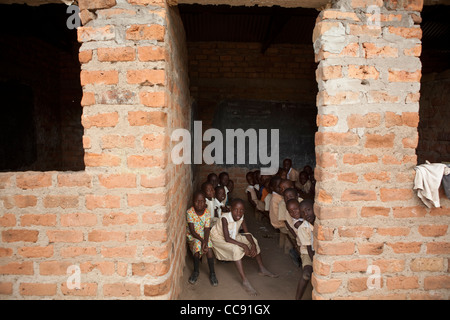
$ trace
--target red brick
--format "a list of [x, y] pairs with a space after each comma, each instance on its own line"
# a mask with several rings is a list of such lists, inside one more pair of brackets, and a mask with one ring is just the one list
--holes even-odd
[[337, 206], [327, 207], [321, 206], [319, 207], [315, 206], [315, 210], [316, 216], [321, 220], [334, 219], [345, 218], [343, 219], [356, 218], [357, 216], [357, 208], [355, 207], [335, 207]]
[[78, 196], [76, 195], [70, 196], [72, 195], [47, 195], [43, 200], [43, 204], [45, 208], [55, 208], [59, 207], [64, 209], [69, 208], [74, 208], [78, 207]]
[[140, 96], [140, 102], [144, 105], [148, 107], [166, 107], [167, 105], [165, 92], [141, 92], [139, 96]]
[[98, 284], [96, 283], [80, 283], [80, 287], [78, 288], [69, 289], [67, 286], [67, 282], [66, 284], [65, 282], [61, 284], [61, 293], [65, 296], [90, 296], [95, 297], [97, 294]]
[[336, 161], [337, 156], [335, 153], [323, 152], [316, 155], [316, 161], [318, 166], [325, 168], [332, 167], [336, 167], [337, 165], [337, 159]]
[[115, 272], [115, 263], [112, 261], [98, 261], [93, 263], [88, 261], [86, 262], [80, 263], [81, 274], [82, 273], [88, 273], [93, 272], [97, 270], [103, 275], [113, 275]]
[[135, 258], [137, 250], [137, 246], [116, 247], [112, 247], [110, 248], [102, 246], [101, 251], [102, 257], [113, 258], [121, 257], [126, 258]]
[[93, 54], [93, 50], [87, 50], [79, 52], [79, 61], [82, 65], [83, 64], [90, 62], [92, 59]]
[[86, 209], [91, 210], [99, 208], [119, 208], [120, 206], [120, 196], [110, 195], [102, 196], [90, 195], [86, 195]]
[[13, 254], [13, 250], [10, 248], [1, 248], [0, 246], [0, 258], [7, 257], [11, 257]]
[[163, 85], [165, 82], [165, 70], [149, 69], [143, 69], [139, 70], [127, 70], [127, 82], [131, 84], [139, 84], [144, 86]]
[[398, 49], [390, 46], [382, 46], [380, 47], [373, 43], [370, 43], [366, 42], [362, 44], [365, 52], [365, 57], [369, 59], [372, 58], [387, 57], [385, 58], [391, 57], [396, 58], [394, 57], [398, 57]]
[[338, 181], [342, 181], [351, 183], [355, 183], [354, 184], [358, 182], [358, 178], [359, 179], [357, 174], [352, 172], [350, 173], [342, 173], [338, 175]]
[[404, 201], [412, 199], [413, 195], [413, 193], [411, 189], [393, 189], [381, 188], [380, 191], [380, 197], [381, 201], [385, 202], [394, 201]]
[[8, 262], [10, 263], [0, 265], [0, 274], [9, 275], [32, 275], [34, 274], [33, 263], [32, 261], [28, 261], [24, 262]]
[[165, 281], [161, 283], [157, 284], [148, 285], [144, 285], [144, 295], [153, 297], [154, 296], [160, 296], [168, 293], [169, 292], [172, 285], [172, 281], [170, 278]]
[[111, 40], [115, 39], [115, 31], [114, 26], [108, 25], [108, 26], [93, 28], [95, 27], [85, 27], [87, 26], [79, 27], [77, 29], [77, 34], [78, 42], [82, 43], [83, 42], [96, 41], [100, 41]]
[[81, 231], [65, 230], [50, 230], [46, 232], [50, 243], [55, 242], [60, 242], [75, 243], [82, 242], [83, 240], [83, 232]]
[[124, 242], [125, 240], [125, 233], [120, 231], [115, 231], [97, 230], [93, 230], [95, 231], [91, 231], [88, 235], [88, 241], [99, 242], [106, 242], [113, 241]]
[[330, 274], [331, 267], [332, 266], [321, 261], [316, 258], [317, 259], [313, 259], [313, 269], [315, 274], [323, 276], [326, 276]]
[[97, 252], [95, 247], [65, 247], [60, 249], [60, 255], [63, 257], [70, 257], [89, 256], [96, 256]]
[[139, 126], [154, 125], [160, 127], [165, 127], [167, 122], [167, 115], [165, 112], [155, 111], [150, 112], [138, 111], [129, 111], [128, 114], [128, 121], [131, 126]]
[[101, 9], [108, 8], [112, 7], [116, 5], [116, 0], [78, 0], [78, 4], [81, 10], [87, 9], [91, 10], [96, 9]]
[[133, 136], [128, 136], [110, 135], [106, 135], [101, 138], [102, 149], [124, 148], [134, 148], [135, 146], [135, 137]]
[[421, 248], [422, 244], [421, 242], [398, 242], [394, 243], [387, 243], [387, 245], [391, 247], [395, 254], [396, 253], [419, 253]]
[[104, 214], [103, 219], [103, 224], [104, 226], [117, 225], [134, 225], [138, 223], [138, 217], [136, 213], [131, 213], [127, 214], [125, 213], [116, 212], [112, 213]]
[[390, 208], [380, 207], [363, 207], [361, 210], [361, 216], [364, 217], [383, 216], [389, 216], [390, 210]]
[[338, 117], [334, 115], [329, 114], [327, 115], [317, 115], [316, 119], [316, 123], [318, 127], [322, 126], [323, 127], [332, 127], [336, 125], [338, 121]]
[[59, 188], [60, 187], [86, 187], [90, 188], [92, 185], [91, 180], [92, 182], [92, 178], [89, 174], [83, 173], [59, 173], [57, 179]]
[[101, 154], [89, 153], [85, 153], [84, 160], [86, 166], [91, 167], [110, 167], [119, 166], [121, 161], [119, 157], [111, 154], [107, 154], [103, 153]]
[[28, 174], [18, 174], [16, 177], [16, 186], [22, 189], [29, 189], [46, 188], [51, 186], [52, 184], [52, 176], [53, 175], [44, 173], [42, 174], [30, 174], [26, 173]]
[[114, 127], [118, 124], [119, 120], [119, 116], [117, 112], [111, 112], [113, 113], [96, 114], [98, 115], [87, 116], [83, 115], [82, 118], [82, 124], [85, 129], [89, 129], [93, 127], [103, 128], [104, 127]]
[[347, 118], [347, 122], [348, 126], [350, 129], [355, 128], [372, 128], [377, 127], [380, 125], [381, 121], [381, 115], [378, 113], [370, 113], [365, 115], [355, 114], [349, 115]]
[[341, 285], [342, 281], [341, 279], [324, 279], [318, 278], [313, 272], [311, 280], [312, 287], [313, 286], [315, 291], [316, 291], [320, 294], [332, 293], [337, 291]]
[[431, 254], [450, 254], [450, 242], [430, 242], [432, 243], [427, 243], [427, 248], [426, 253]]
[[390, 173], [385, 171], [381, 171], [383, 172], [371, 172], [364, 174], [364, 179], [369, 182], [373, 182], [375, 180], [386, 182], [389, 182], [390, 180]]
[[39, 264], [39, 270], [41, 275], [65, 275], [67, 274], [67, 270], [72, 264], [71, 262], [67, 261], [44, 261]]
[[366, 272], [366, 271], [368, 267], [368, 263], [366, 259], [354, 259], [350, 260], [342, 260], [334, 261], [332, 265], [332, 269], [333, 273], [344, 272]]
[[317, 246], [317, 253], [321, 254], [322, 255], [350, 255], [354, 253], [354, 247], [355, 247], [354, 243], [350, 242], [340, 242], [342, 243], [334, 242], [332, 243], [328, 242], [318, 241]]
[[164, 168], [166, 165], [166, 160], [167, 160], [163, 154], [162, 158], [161, 156], [147, 155], [131, 155], [127, 157], [127, 163], [129, 168], [139, 168], [156, 167], [160, 167]]
[[379, 227], [378, 229], [377, 227], [377, 232], [379, 235], [386, 236], [407, 236], [410, 232], [410, 228], [406, 227]]
[[165, 30], [164, 26], [154, 24], [152, 25], [130, 25], [126, 32], [126, 40], [154, 40], [163, 41], [165, 34]]
[[410, 267], [412, 271], [416, 272], [425, 271], [436, 272], [441, 271], [445, 271], [444, 264], [444, 259], [442, 258], [417, 258], [413, 260], [412, 260], [410, 264]]
[[363, 238], [367, 238], [367, 239], [371, 237], [373, 233], [373, 229], [372, 227], [358, 226], [346, 226], [342, 227], [339, 227], [338, 230], [340, 236], [343, 237], [350, 237], [355, 238], [353, 237]]
[[372, 263], [380, 268], [380, 272], [385, 273], [400, 272], [404, 270], [405, 266], [405, 260], [399, 259], [377, 259], [379, 260], [374, 260]]
[[342, 201], [375, 201], [377, 200], [377, 196], [375, 192], [376, 191], [368, 190], [345, 190], [342, 195], [341, 198]]
[[349, 154], [344, 154], [343, 159], [343, 163], [346, 164], [353, 165], [357, 165], [371, 163], [377, 163], [379, 158], [375, 155], [369, 155], [357, 154], [347, 153]]
[[413, 277], [399, 276], [397, 277], [388, 277], [386, 280], [386, 286], [389, 290], [404, 289], [415, 289], [419, 288], [419, 286], [418, 277]]
[[53, 256], [54, 250], [53, 245], [48, 245], [50, 246], [42, 247], [23, 247], [19, 248], [17, 253], [22, 256], [24, 257], [31, 258], [39, 258], [43, 257], [48, 258]]
[[368, 289], [367, 282], [369, 278], [367, 277], [363, 277], [365, 278], [354, 278], [348, 279], [347, 284], [348, 290], [351, 292], [360, 292], [364, 291]]
[[13, 292], [13, 283], [9, 282], [0, 282], [0, 295], [11, 295]]
[[134, 241], [132, 240], [137, 240], [151, 242], [166, 242], [167, 240], [167, 230], [163, 229], [159, 230], [160, 229], [153, 229], [151, 230], [137, 230], [131, 231], [129, 236], [129, 240]]
[[37, 197], [32, 195], [15, 195], [14, 198], [15, 205], [19, 208], [23, 208], [32, 207], [36, 206], [37, 202]]
[[16, 225], [16, 219], [14, 214], [10, 214], [6, 213], [2, 215], [4, 216], [0, 216], [0, 226], [3, 227], [12, 227]]
[[416, 206], [412, 207], [394, 207], [393, 209], [393, 213], [395, 218], [402, 218], [419, 217], [423, 217], [426, 215], [427, 211], [425, 207], [421, 206]]
[[360, 255], [381, 255], [384, 249], [384, 244], [382, 243], [361, 243], [357, 245], [358, 251]]
[[138, 56], [139, 60], [143, 62], [152, 61], [162, 61], [166, 60], [166, 53], [165, 48], [161, 47], [151, 46], [147, 46], [143, 47], [138, 47]]
[[407, 39], [415, 38], [420, 40], [422, 37], [422, 31], [420, 27], [410, 27], [412, 28], [406, 27], [398, 27], [390, 26], [388, 27], [389, 33], [398, 35]]
[[351, 133], [343, 133], [323, 132], [317, 132], [315, 136], [316, 147], [318, 145], [325, 145], [348, 146], [353, 146], [358, 145], [359, 141], [359, 138], [357, 134]]
[[130, 283], [117, 283], [113, 284], [104, 284], [103, 287], [103, 292], [104, 296], [109, 297], [122, 297], [133, 296], [135, 297], [140, 296], [140, 284]]
[[48, 283], [20, 283], [19, 289], [19, 293], [24, 296], [53, 296], [56, 294], [57, 286], [56, 284]]
[[402, 70], [395, 70], [389, 69], [388, 81], [393, 82], [420, 82], [421, 76], [421, 70], [417, 70], [413, 72], [406, 71]]
[[62, 214], [60, 220], [61, 218], [61, 226], [65, 227], [76, 226], [94, 226], [97, 222], [97, 218], [95, 214], [87, 213], [72, 213], [68, 214]]
[[116, 174], [100, 175], [98, 176], [100, 184], [100, 185], [109, 189], [114, 188], [132, 188], [136, 187], [136, 175], [134, 174], [128, 173], [130, 174]]
[[392, 148], [394, 145], [394, 141], [395, 135], [393, 134], [380, 135], [378, 134], [366, 134], [366, 140], [365, 147], [368, 148]]
[[162, 261], [164, 262], [147, 263], [141, 262], [143, 263], [133, 263], [132, 266], [132, 275], [139, 276], [152, 276], [156, 277], [164, 275], [168, 272], [170, 268], [170, 264], [166, 261]]
[[120, 48], [98, 48], [97, 50], [98, 60], [104, 62], [130, 61], [134, 61], [135, 59], [136, 53], [134, 48], [132, 47], [122, 47]]
[[440, 276], [433, 276], [425, 277], [424, 282], [424, 289], [427, 290], [449, 289], [450, 289], [450, 276], [446, 275], [442, 275]]
[[114, 70], [108, 71], [92, 71], [82, 70], [80, 76], [81, 81], [81, 85], [84, 86], [90, 84], [101, 84], [110, 85], [117, 84], [119, 80], [118, 72]]
[[134, 207], [139, 206], [144, 206], [165, 205], [166, 203], [166, 194], [162, 193], [143, 193], [139, 194], [128, 194], [128, 206]]
[[2, 231], [2, 241], [5, 242], [37, 242], [39, 233], [39, 231], [35, 230], [20, 230], [16, 229], [16, 230], [11, 229], [9, 230]]

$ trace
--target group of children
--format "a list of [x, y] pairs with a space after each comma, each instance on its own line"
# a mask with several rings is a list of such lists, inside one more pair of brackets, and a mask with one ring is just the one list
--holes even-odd
[[[261, 251], [256, 238], [249, 232], [244, 218], [245, 204], [242, 199], [231, 199], [231, 195], [234, 185], [227, 172], [223, 172], [218, 175], [214, 173], [209, 174], [206, 181], [202, 183], [201, 190], [194, 192], [193, 205], [187, 212], [187, 240], [191, 251], [193, 255], [194, 269], [189, 279], [190, 284], [195, 284], [199, 276], [199, 261], [206, 254], [210, 273], [210, 281], [213, 286], [217, 286], [218, 282], [214, 267], [214, 258], [223, 261], [234, 261], [242, 281], [242, 285], [249, 295], [254, 295], [258, 294], [248, 280], [244, 272], [242, 260], [245, 256], [255, 258], [258, 264], [260, 275], [275, 277], [279, 276], [269, 271], [264, 265], [261, 256]], [[315, 218], [313, 206], [315, 183], [312, 167], [306, 165], [301, 173], [293, 168], [291, 159], [285, 159], [277, 174], [273, 176], [267, 176], [261, 175], [259, 170], [249, 172], [245, 175], [248, 183], [246, 191], [248, 201], [255, 210], [263, 214], [270, 219], [271, 225], [281, 233], [285, 233], [295, 249], [291, 250], [291, 255], [303, 269], [302, 277], [299, 281], [295, 298], [301, 299], [312, 274], [312, 263], [314, 254], [313, 245], [313, 227]]]
[[292, 159], [284, 159], [283, 166], [275, 176], [261, 176], [259, 171], [248, 172], [246, 176], [248, 186], [246, 190], [249, 203], [259, 212], [270, 219], [271, 225], [281, 233], [285, 234], [294, 246], [290, 253], [295, 262], [299, 265], [301, 264], [303, 271], [302, 277], [299, 281], [295, 299], [301, 299], [312, 274], [312, 262], [314, 253], [313, 246], [313, 228], [315, 217], [313, 208], [313, 204], [315, 185], [315, 181], [312, 168], [306, 165], [300, 173], [292, 167]]
[[193, 205], [187, 212], [187, 241], [193, 255], [194, 269], [189, 279], [190, 284], [194, 284], [199, 276], [199, 261], [205, 254], [207, 257], [211, 284], [216, 287], [218, 283], [214, 267], [214, 256], [220, 261], [234, 261], [242, 281], [243, 288], [251, 295], [256, 295], [257, 293], [248, 280], [244, 272], [242, 261], [244, 256], [255, 258], [258, 264], [260, 275], [272, 277], [278, 276], [267, 270], [262, 261], [258, 242], [248, 230], [244, 219], [245, 203], [240, 199], [231, 199], [230, 195], [234, 185], [227, 172], [222, 172], [218, 176], [214, 173], [209, 174], [206, 181], [201, 185], [201, 190], [195, 191], [193, 199]]

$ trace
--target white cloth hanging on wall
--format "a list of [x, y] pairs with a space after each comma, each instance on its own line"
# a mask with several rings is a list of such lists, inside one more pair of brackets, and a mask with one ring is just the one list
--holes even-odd
[[416, 174], [414, 182], [414, 190], [417, 190], [417, 194], [419, 198], [423, 201], [426, 206], [430, 208], [435, 207], [440, 207], [439, 188], [444, 175], [444, 172], [448, 174], [448, 169], [447, 165], [440, 163], [430, 163], [426, 160], [426, 164], [419, 165], [415, 167]]

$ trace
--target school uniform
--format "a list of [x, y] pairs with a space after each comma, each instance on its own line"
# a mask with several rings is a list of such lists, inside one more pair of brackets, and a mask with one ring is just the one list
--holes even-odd
[[294, 182], [294, 183], [298, 181], [299, 176], [299, 172], [295, 169], [291, 167], [287, 174], [287, 179], [288, 179]]
[[215, 255], [218, 260], [227, 261], [237, 261], [243, 258], [246, 252], [239, 246], [225, 241], [223, 230], [223, 219], [226, 219], [228, 226], [228, 232], [231, 238], [239, 242], [245, 243], [250, 249], [251, 245], [247, 239], [245, 235], [251, 235], [256, 246], [257, 253], [260, 254], [260, 248], [256, 239], [249, 233], [243, 234], [239, 233], [241, 225], [244, 220], [244, 215], [239, 221], [234, 221], [231, 212], [226, 212], [228, 213], [223, 213], [222, 217], [218, 221], [211, 230], [210, 234], [210, 238], [212, 243], [212, 247]]
[[206, 202], [208, 211], [210, 215], [211, 225], [211, 227], [216, 223], [220, 216], [219, 214], [217, 218], [215, 215], [215, 210], [219, 208], [220, 208], [220, 203], [216, 198], [212, 198], [210, 201], [207, 197], [206, 200]]
[[279, 220], [278, 213], [279, 215], [279, 203], [283, 201], [283, 197], [275, 192], [272, 192], [272, 197], [270, 202], [269, 213], [270, 222], [275, 229], [279, 229], [284, 227], [284, 222]]
[[311, 181], [310, 180], [306, 180], [308, 181], [304, 184], [302, 185], [298, 180], [295, 184], [295, 187], [300, 190], [304, 192], [305, 193], [310, 193], [312, 185]]
[[[284, 200], [279, 203], [279, 214], [278, 212], [279, 221], [283, 223], [286, 221], [287, 221], [290, 227], [294, 230], [296, 230], [294, 226], [290, 223], [293, 219], [290, 215], [286, 207], [286, 204]], [[287, 234], [292, 238], [293, 238], [293, 236], [286, 227], [285, 229]], [[298, 197], [298, 199], [299, 203], [304, 200], [302, 198]]]
[[255, 202], [257, 210], [264, 211], [265, 205], [265, 203], [257, 198], [256, 192], [253, 185], [249, 185], [246, 190], [246, 192], [250, 193], [251, 197], [251, 199]]
[[298, 229], [298, 237], [301, 244], [300, 249], [300, 253], [302, 261], [302, 267], [304, 267], [308, 265], [312, 266], [312, 260], [309, 256], [308, 252], [307, 247], [309, 244], [313, 249], [313, 231], [314, 227], [309, 222], [305, 220], [300, 226]]

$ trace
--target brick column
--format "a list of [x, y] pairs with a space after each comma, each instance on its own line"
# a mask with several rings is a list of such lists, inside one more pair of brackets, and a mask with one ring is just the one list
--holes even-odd
[[98, 187], [93, 194], [85, 195], [91, 209], [109, 209], [103, 219], [109, 223], [94, 231], [101, 240], [120, 231], [124, 236], [123, 243], [113, 248], [105, 248], [111, 255], [120, 259], [126, 258], [125, 277], [115, 282], [103, 285], [103, 296], [123, 297], [127, 295], [166, 298], [175, 298], [181, 288], [178, 281], [181, 276], [185, 254], [185, 212], [191, 193], [190, 168], [186, 166], [174, 166], [169, 159], [171, 147], [170, 134], [175, 128], [189, 128], [190, 114], [187, 68], [186, 47], [181, 21], [175, 10], [168, 7], [164, 1], [113, 0], [109, 1], [80, 1], [84, 26], [78, 29], [78, 38], [83, 44], [80, 50], [80, 59], [82, 63], [81, 78], [84, 93], [82, 122], [85, 129], [84, 139], [86, 171], [98, 177]]
[[[312, 279], [314, 299], [423, 298], [448, 298], [448, 286], [449, 278], [447, 274], [448, 243], [444, 241], [447, 230], [449, 201], [443, 201], [447, 211], [427, 210], [413, 191], [414, 169], [417, 159], [415, 151], [418, 141], [419, 104], [421, 69], [420, 58], [422, 33], [419, 24], [422, 1], [398, 1], [346, 0], [335, 2], [332, 8], [321, 11], [314, 30], [313, 41], [318, 66], [316, 74], [319, 88], [317, 99], [319, 128], [316, 137], [317, 168], [315, 174], [317, 182], [314, 273]], [[381, 273], [378, 286], [372, 273], [378, 269]]]

